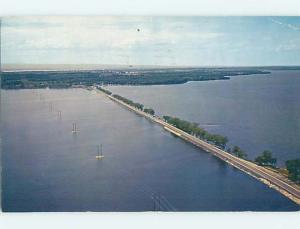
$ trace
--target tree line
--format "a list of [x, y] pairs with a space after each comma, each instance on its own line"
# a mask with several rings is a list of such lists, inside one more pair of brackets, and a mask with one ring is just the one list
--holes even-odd
[[97, 89], [105, 93], [105, 94], [112, 95], [112, 92], [103, 88], [99, 86], [98, 85]]
[[211, 134], [205, 130], [199, 127], [200, 126], [196, 123], [192, 123], [178, 118], [177, 117], [163, 116], [164, 120], [168, 123], [184, 131], [201, 139], [205, 140], [210, 143], [212, 143], [217, 146], [223, 149], [225, 149], [226, 145], [228, 141], [227, 137], [217, 134]]
[[154, 109], [150, 108], [145, 108], [143, 104], [135, 102], [131, 100], [116, 94], [112, 94], [112, 92], [103, 88], [99, 86], [97, 86], [97, 89], [109, 95], [112, 95], [113, 97], [124, 102], [125, 103], [147, 113], [151, 115], [155, 115], [155, 113]]
[[143, 110], [144, 105], [140, 103], [135, 102], [131, 100], [116, 94], [113, 94], [113, 97], [127, 104], [136, 108], [140, 110]]

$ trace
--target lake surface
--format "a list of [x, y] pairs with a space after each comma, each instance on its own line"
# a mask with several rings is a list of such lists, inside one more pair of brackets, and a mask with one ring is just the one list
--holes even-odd
[[[274, 190], [220, 160], [167, 132], [162, 128], [120, 106], [101, 95], [82, 89], [52, 90], [40, 89], [42, 90], [1, 90], [2, 163], [2, 210], [7, 211], [150, 211], [154, 210], [185, 211], [242, 211], [246, 210], [267, 211], [286, 211], [299, 210], [299, 206]], [[200, 84], [191, 83], [177, 86], [144, 87], [114, 88], [136, 96], [144, 103], [156, 100], [157, 104], [156, 109], [161, 108], [160, 112], [165, 112], [165, 107], [173, 107], [166, 101], [171, 101], [176, 88], [182, 90], [177, 92], [177, 97], [191, 98], [186, 102], [194, 107], [193, 102]], [[95, 159], [98, 144], [103, 144], [104, 159], [99, 161]], [[180, 109], [177, 114], [192, 114], [186, 107]], [[76, 123], [80, 132], [72, 134], [72, 123]], [[153, 94], [153, 98], [146, 98], [147, 93]], [[193, 117], [200, 117], [204, 112], [200, 112]], [[155, 194], [157, 201], [152, 200]], [[219, 82], [211, 82], [214, 86]], [[190, 86], [191, 90], [183, 89]], [[231, 81], [221, 81], [226, 84]], [[164, 92], [159, 97], [158, 92]], [[218, 100], [225, 101], [220, 96]], [[60, 119], [58, 111], [62, 114]]]
[[283, 166], [286, 160], [300, 158], [300, 71], [274, 71], [270, 74], [242, 76], [233, 76], [230, 80], [195, 82], [189, 82], [185, 84], [175, 85], [153, 86], [113, 86], [108, 88], [113, 92], [142, 103], [146, 106], [150, 106], [160, 115], [170, 115], [198, 123], [209, 132], [222, 134], [228, 137], [231, 145], [237, 145], [247, 151], [250, 159], [254, 159], [258, 155], [265, 149], [271, 150], [277, 159], [280, 166]]

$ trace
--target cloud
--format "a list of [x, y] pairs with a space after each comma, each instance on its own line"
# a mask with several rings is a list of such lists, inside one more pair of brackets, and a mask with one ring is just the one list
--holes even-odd
[[275, 49], [277, 51], [275, 52], [280, 52], [285, 51], [283, 52], [290, 51], [299, 51], [300, 49], [300, 39], [292, 39], [294, 40], [290, 40], [285, 42], [281, 44]]
[[[269, 64], [273, 61], [284, 63], [298, 63], [299, 59], [295, 58], [294, 50], [299, 50], [300, 45], [294, 32], [298, 30], [299, 17], [293, 19], [293, 25], [282, 22], [272, 18], [258, 17], [149, 17], [110, 17], [106, 16], [96, 17], [92, 16], [82, 17], [4, 17], [2, 33], [2, 59], [4, 63], [87, 63], [130, 64], [157, 64], [216, 65], [228, 64], [233, 65], [252, 65], [260, 62]], [[274, 50], [278, 52], [284, 52], [285, 55], [274, 55]], [[292, 19], [284, 18], [282, 20], [290, 22]], [[281, 26], [271, 26], [273, 22]]]
[[296, 31], [300, 30], [300, 28], [291, 24], [287, 23], [284, 23], [277, 20], [271, 18], [270, 20], [275, 23], [286, 27], [295, 31]]
[[[136, 45], [143, 46], [161, 44], [180, 44], [184, 42], [196, 41], [199, 43], [206, 42], [223, 35], [215, 32], [183, 31], [184, 35], [173, 29], [175, 25], [172, 22], [171, 25], [165, 25], [164, 29], [157, 30], [152, 26], [150, 18], [142, 20], [138, 18], [129, 17], [124, 19], [116, 17], [90, 18], [92, 17], [58, 18], [44, 18], [40, 19], [34, 18], [23, 18], [25, 19], [15, 18], [4, 20], [3, 37], [3, 46], [7, 48], [30, 49], [91, 49], [104, 48], [127, 49]], [[22, 40], [19, 39], [21, 36]]]

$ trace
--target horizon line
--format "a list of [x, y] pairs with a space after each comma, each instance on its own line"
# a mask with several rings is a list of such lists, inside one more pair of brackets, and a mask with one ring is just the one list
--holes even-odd
[[[102, 70], [125, 69], [139, 69], [137, 68], [147, 69], [160, 68], [158, 69], [187, 68], [247, 68], [245, 67], [252, 68], [263, 68], [286, 67], [300, 67], [300, 63], [299, 65], [149, 65], [137, 65], [131, 64], [133, 65], [121, 64], [18, 64], [12, 63], [6, 64], [2, 63], [0, 67], [2, 72], [26, 71], [70, 71], [74, 70], [74, 71], [97, 70]], [[72, 67], [74, 68], [67, 68]]]

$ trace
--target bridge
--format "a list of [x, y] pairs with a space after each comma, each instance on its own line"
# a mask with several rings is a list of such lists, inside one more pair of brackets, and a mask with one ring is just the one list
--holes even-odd
[[289, 181], [284, 177], [276, 173], [254, 163], [237, 157], [225, 151], [194, 136], [183, 131], [168, 123], [161, 118], [157, 116], [151, 115], [134, 107], [129, 105], [118, 99], [112, 96], [100, 91], [95, 89], [97, 93], [101, 93], [113, 101], [125, 107], [139, 115], [144, 117], [162, 126], [166, 130], [180, 138], [184, 139], [185, 141], [189, 142], [198, 147], [208, 152], [231, 165], [238, 169], [259, 180], [267, 185], [272, 188], [273, 188], [293, 201], [300, 205], [300, 188], [295, 184]]

